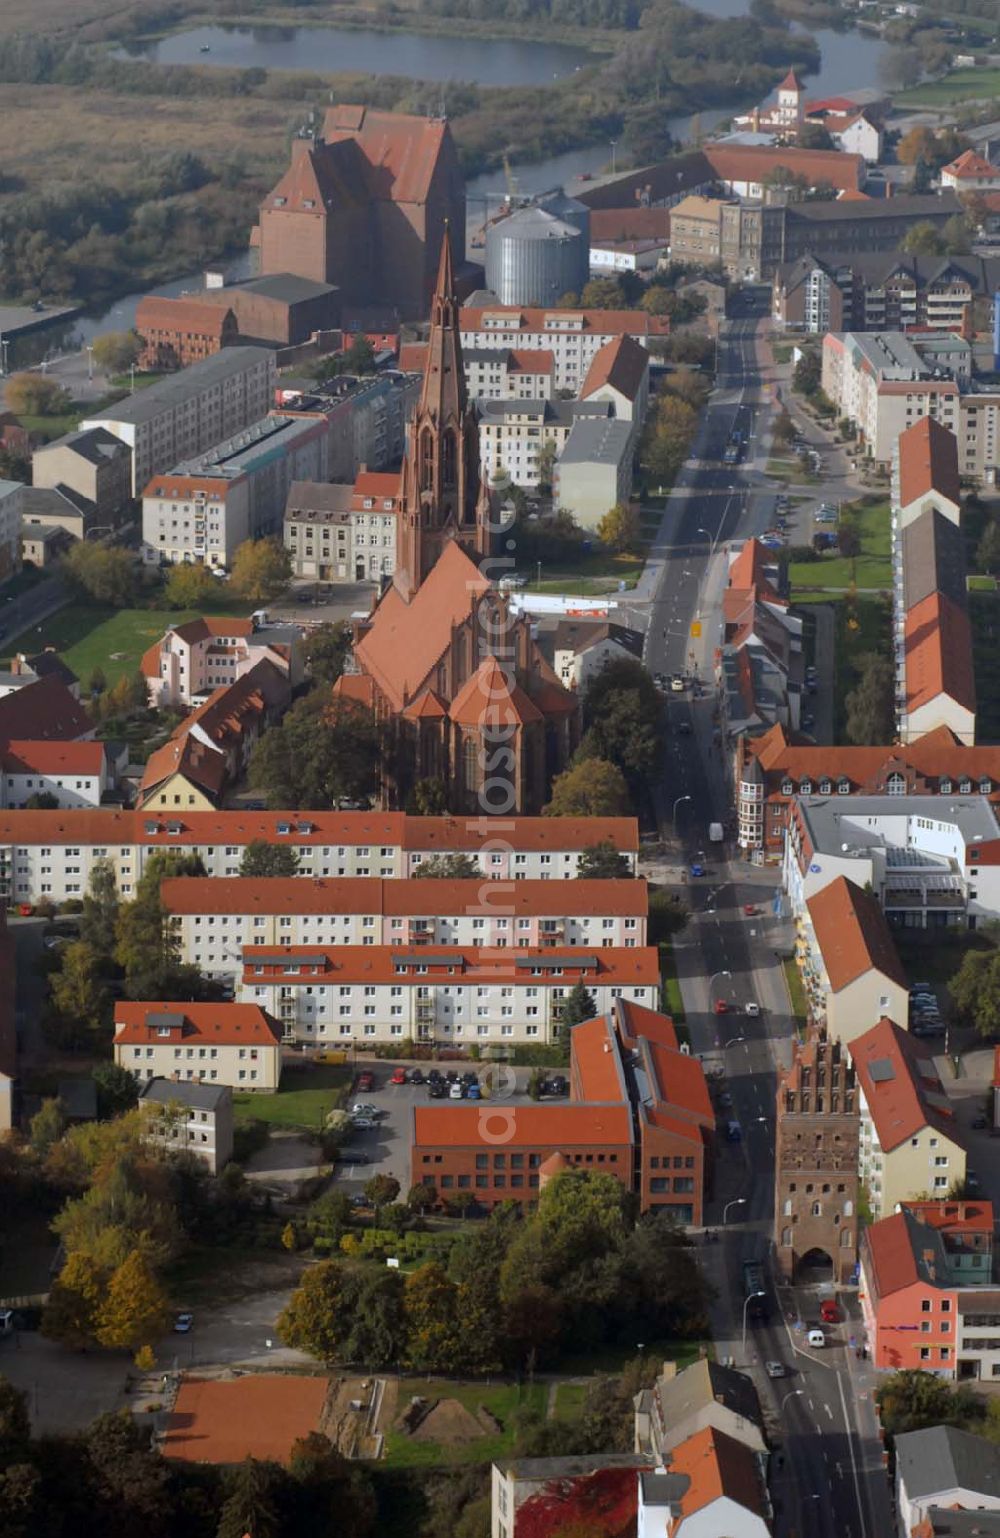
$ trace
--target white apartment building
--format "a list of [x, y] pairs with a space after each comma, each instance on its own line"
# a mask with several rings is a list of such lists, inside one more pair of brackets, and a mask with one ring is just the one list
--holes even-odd
[[463, 351], [463, 364], [469, 398], [484, 400], [546, 400], [552, 398], [555, 388], [555, 357], [551, 350], [472, 348]]
[[202, 453], [265, 416], [273, 403], [276, 369], [274, 349], [257, 346], [229, 347], [132, 395], [81, 423], [83, 429], [103, 427], [132, 449], [132, 495], [138, 497], [153, 476], [186, 459]]
[[21, 567], [22, 497], [25, 488], [22, 483], [0, 479], [0, 586], [19, 571]]
[[481, 880], [350, 878], [304, 881], [297, 878], [182, 878], [164, 881], [160, 891], [180, 939], [181, 957], [204, 973], [237, 975], [248, 947], [429, 945], [521, 949], [555, 946], [634, 949], [646, 945], [648, 899], [645, 881], [607, 880], [488, 882]]
[[561, 400], [487, 400], [479, 402], [480, 458], [484, 475], [491, 477], [504, 470], [516, 485], [526, 488], [538, 487], [540, 481], [539, 454], [544, 445], [553, 444], [558, 457], [562, 454], [576, 426], [589, 421], [614, 425], [614, 408], [609, 401], [570, 401]]
[[269, 1092], [278, 1089], [281, 1075], [281, 1044], [276, 1022], [255, 1002], [211, 1003], [119, 1001], [114, 1008], [114, 1063], [129, 1070], [137, 1080], [165, 1079], [174, 1082], [203, 1082], [212, 1085], [225, 1085], [240, 1091]]
[[395, 572], [399, 473], [361, 470], [352, 484], [296, 482], [289, 489], [284, 515], [283, 538], [296, 576], [324, 581], [376, 581]]
[[659, 1002], [659, 953], [652, 947], [587, 951], [548, 948], [513, 952], [508, 948], [381, 946], [369, 948], [348, 945], [332, 947], [244, 947], [239, 998], [259, 1006], [280, 1021], [284, 1039], [334, 1045], [403, 1039], [485, 1047], [530, 1042], [549, 1044], [557, 1038], [566, 996], [582, 980], [595, 1002], [595, 1014], [608, 1013], [617, 997], [653, 1009]]
[[599, 842], [610, 841], [637, 870], [638, 830], [635, 818], [483, 818], [421, 817], [375, 811], [299, 813], [233, 811], [186, 811], [176, 814], [102, 809], [71, 811], [0, 810], [0, 899], [9, 903], [59, 902], [84, 895], [94, 863], [107, 858], [115, 869], [120, 896], [131, 897], [151, 852], [171, 849], [200, 856], [210, 877], [238, 877], [245, 847], [255, 840], [292, 847], [299, 861], [298, 878], [367, 877], [408, 878], [419, 874], [422, 863], [442, 855], [466, 853], [477, 859], [484, 876], [497, 881], [575, 880], [581, 853]]
[[0, 808], [23, 808], [31, 798], [41, 795], [55, 796], [60, 808], [99, 807], [104, 793], [113, 783], [107, 744], [100, 741], [19, 741], [13, 740], [0, 747]]
[[301, 677], [301, 631], [292, 627], [258, 628], [252, 619], [201, 617], [167, 629], [162, 639], [144, 654], [140, 667], [149, 685], [151, 705], [157, 708], [195, 704], [218, 687], [229, 687], [265, 659], [269, 661], [295, 685]]
[[184, 1152], [194, 1155], [213, 1174], [219, 1173], [231, 1159], [233, 1148], [233, 1115], [232, 1092], [228, 1085], [192, 1080], [153, 1078], [145, 1081], [140, 1092], [140, 1104], [147, 1114], [144, 1130], [146, 1139], [172, 1152]]
[[543, 308], [494, 305], [480, 308], [462, 307], [459, 322], [463, 352], [486, 349], [551, 351], [554, 358], [554, 385], [556, 390], [580, 391], [596, 353], [606, 344], [625, 334], [644, 344], [649, 338], [669, 335], [669, 322], [666, 318], [647, 315], [644, 311], [559, 310], [548, 311]]
[[142, 492], [142, 555], [148, 565], [200, 563], [214, 569], [228, 570], [240, 545], [247, 540], [281, 536], [285, 502], [292, 482], [327, 478], [329, 435], [325, 419], [271, 414], [203, 453], [154, 475]]

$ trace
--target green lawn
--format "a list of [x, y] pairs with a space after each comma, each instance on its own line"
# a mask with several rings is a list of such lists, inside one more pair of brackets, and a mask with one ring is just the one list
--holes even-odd
[[890, 513], [888, 501], [873, 498], [846, 505], [843, 510], [858, 527], [861, 538], [861, 554], [856, 558], [846, 558], [835, 553], [823, 556], [816, 562], [798, 562], [789, 564], [789, 581], [794, 602], [798, 600], [801, 590], [831, 589], [846, 590], [853, 580], [860, 590], [892, 590], [892, 572], [890, 546]]
[[1000, 69], [968, 68], [953, 71], [938, 80], [925, 83], [897, 93], [894, 97], [894, 105], [902, 107], [943, 106], [970, 100], [990, 100], [1000, 95]]
[[834, 742], [845, 741], [846, 697], [859, 679], [859, 659], [867, 653], [887, 650], [890, 640], [891, 605], [876, 596], [861, 596], [851, 604], [847, 597], [817, 593], [799, 592], [793, 595], [795, 603], [802, 608], [812, 603], [829, 602], [835, 612], [835, 659]]
[[811, 472], [804, 469], [798, 459], [779, 457], [770, 457], [766, 463], [765, 475], [770, 478], [780, 480], [786, 484], [805, 485], [816, 484], [819, 478]]
[[685, 1021], [685, 1011], [672, 948], [668, 941], [660, 945], [660, 968], [665, 1009], [677, 1025]]
[[274, 1095], [245, 1093], [233, 1095], [235, 1122], [259, 1120], [275, 1126], [320, 1130], [329, 1111], [345, 1105], [355, 1070], [350, 1066], [324, 1064], [296, 1070], [286, 1070], [281, 1088]]
[[[582, 1354], [578, 1357], [566, 1356], [560, 1361], [560, 1371], [567, 1376], [599, 1373], [607, 1375], [620, 1374], [626, 1363], [635, 1359], [639, 1355], [638, 1342], [607, 1346]], [[643, 1341], [642, 1352], [646, 1359], [660, 1358], [676, 1362], [679, 1372], [697, 1360], [707, 1343], [696, 1339], [688, 1340], [667, 1339], [661, 1341], [649, 1340]]]
[[[54, 647], [84, 683], [97, 665], [101, 667], [110, 686], [122, 675], [137, 671], [145, 650], [161, 637], [169, 624], [177, 624], [200, 616], [197, 610], [114, 609], [106, 606], [72, 603], [41, 623], [8, 642], [11, 655], [17, 651], [36, 651], [46, 646]], [[245, 616], [251, 612], [252, 603], [223, 599], [212, 604], [211, 613]]]
[[417, 1396], [432, 1400], [455, 1399], [474, 1415], [481, 1405], [499, 1421], [503, 1429], [497, 1432], [487, 1432], [480, 1438], [450, 1445], [418, 1440], [399, 1430], [390, 1430], [385, 1436], [385, 1463], [391, 1467], [409, 1467], [492, 1462], [510, 1452], [514, 1437], [514, 1416], [519, 1409], [527, 1408], [544, 1417], [548, 1395], [548, 1385], [539, 1383], [517, 1385], [430, 1379], [404, 1379], [400, 1382], [397, 1413], [406, 1409], [411, 1397]]
[[589, 1383], [567, 1382], [558, 1384], [555, 1397], [554, 1419], [558, 1421], [575, 1421], [579, 1419], [589, 1390]]
[[967, 577], [967, 591], [972, 592], [984, 592], [995, 593], [997, 589], [997, 579], [993, 576], [981, 574], [972, 574]]
[[806, 997], [801, 975], [794, 957], [787, 957], [782, 962], [792, 1015], [798, 1023], [805, 1025], [808, 1012]]

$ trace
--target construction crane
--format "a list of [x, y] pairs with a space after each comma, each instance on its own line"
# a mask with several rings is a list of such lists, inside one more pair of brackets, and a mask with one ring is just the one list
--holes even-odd
[[502, 162], [508, 198], [512, 205], [518, 194], [518, 182], [512, 171], [509, 157], [509, 153], [505, 150], [502, 157]]

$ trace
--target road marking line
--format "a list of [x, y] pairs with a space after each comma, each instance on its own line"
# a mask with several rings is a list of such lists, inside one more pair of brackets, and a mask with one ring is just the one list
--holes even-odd
[[866, 1531], [864, 1510], [862, 1503], [858, 1470], [851, 1424], [849, 1419], [841, 1374], [837, 1372], [837, 1378], [838, 1388], [843, 1412], [849, 1452], [860, 1526], [861, 1538], [865, 1538]]

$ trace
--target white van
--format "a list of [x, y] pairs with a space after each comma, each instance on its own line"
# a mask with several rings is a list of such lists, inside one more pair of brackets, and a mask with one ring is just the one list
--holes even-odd
[[808, 1330], [807, 1337], [808, 1346], [816, 1348], [823, 1348], [825, 1345], [825, 1336], [823, 1330], [816, 1328]]

